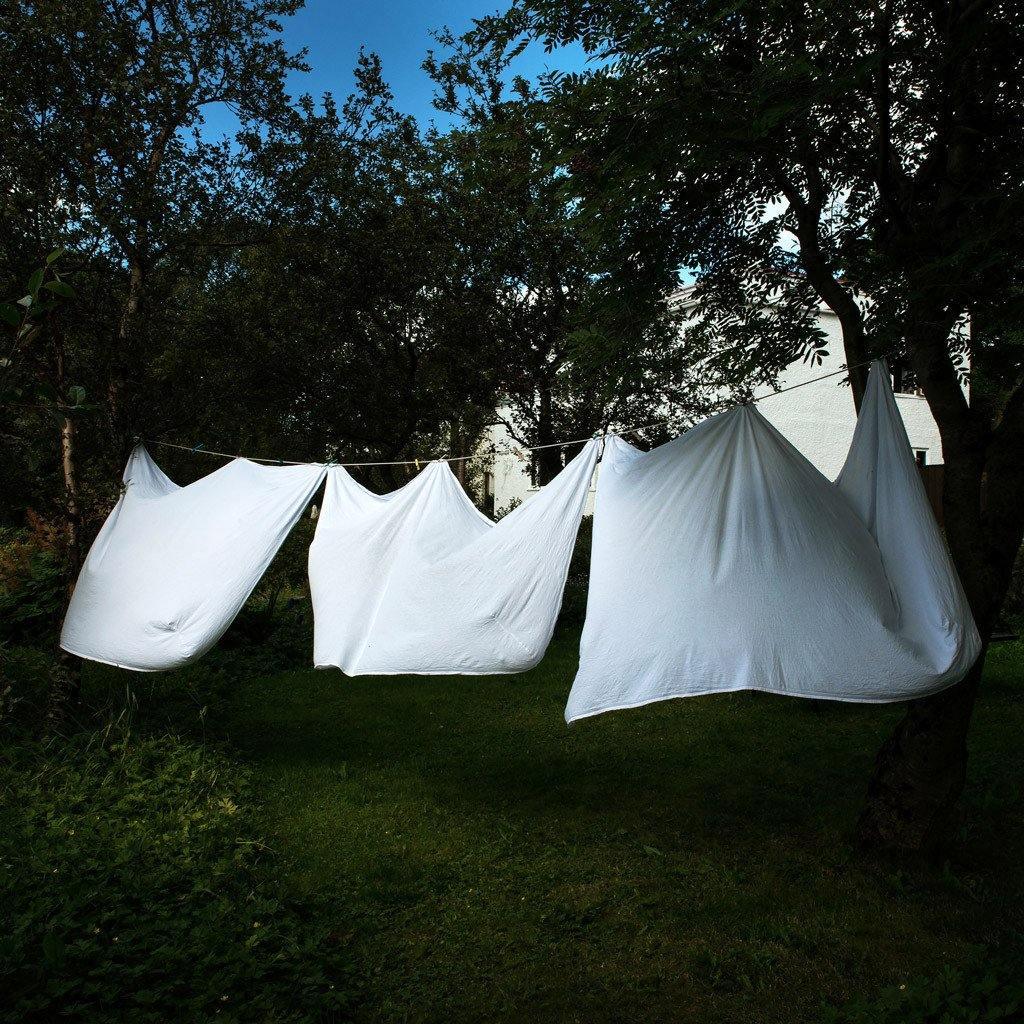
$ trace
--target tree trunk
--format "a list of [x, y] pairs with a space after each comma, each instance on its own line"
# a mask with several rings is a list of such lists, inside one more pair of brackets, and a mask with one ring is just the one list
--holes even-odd
[[[67, 411], [61, 425], [61, 459], [64, 493], [66, 595], [69, 602], [77, 580], [81, 562], [80, 512], [77, 474], [75, 458], [75, 421]], [[66, 721], [70, 708], [81, 701], [81, 660], [58, 648], [56, 662], [51, 673], [48, 717], [50, 726], [58, 728]], [[53, 322], [52, 327], [54, 342], [56, 391], [62, 401], [67, 399], [67, 383], [63, 337], [58, 323]]]
[[458, 457], [469, 453], [463, 449], [466, 445], [466, 434], [460, 421], [453, 421], [451, 427], [451, 439], [448, 453], [456, 457], [456, 461], [449, 463], [451, 469], [462, 488], [472, 498], [468, 485], [468, 461]]
[[536, 486], [544, 486], [557, 476], [562, 468], [560, 447], [545, 447], [554, 443], [554, 435], [551, 391], [546, 387], [542, 387], [539, 393], [537, 444], [545, 446], [533, 452]]
[[945, 848], [955, 834], [959, 820], [959, 802], [966, 778], [967, 758], [966, 739], [984, 660], [984, 651], [964, 681], [932, 697], [914, 702], [877, 754], [865, 805], [857, 825], [857, 842], [870, 849], [933, 854]]
[[[940, 852], [955, 837], [967, 767], [967, 736], [989, 641], [1010, 584], [1013, 563], [1024, 537], [1024, 519], [1020, 499], [1022, 480], [1019, 436], [995, 445], [991, 432], [951, 390], [951, 364], [938, 365], [939, 345], [932, 338], [930, 355], [915, 345], [915, 367], [942, 435], [945, 462], [943, 508], [947, 539], [983, 642], [982, 653], [964, 680], [939, 694], [910, 703], [905, 715], [877, 755], [865, 806], [857, 827], [858, 842], [869, 848], [929, 854]], [[1003, 423], [1011, 431], [1015, 430], [1013, 423]]]
[[70, 416], [65, 416], [61, 429], [62, 467], [65, 497], [65, 530], [67, 549], [67, 560], [72, 580], [76, 578], [81, 561], [80, 530], [80, 512], [78, 500], [77, 474], [75, 464], [75, 422]]
[[111, 435], [118, 449], [127, 450], [129, 440], [124, 403], [125, 378], [124, 363], [144, 287], [144, 272], [140, 261], [131, 260], [127, 293], [118, 326], [116, 345], [109, 371], [107, 390], [108, 415]]
[[[867, 801], [857, 826], [858, 842], [869, 848], [929, 854], [940, 853], [955, 836], [959, 820], [959, 803], [967, 776], [967, 737], [991, 634], [1009, 586], [1013, 558], [1020, 545], [1020, 536], [1004, 562], [967, 565], [959, 571], [983, 642], [981, 654], [964, 680], [939, 694], [910, 703], [906, 713], [878, 753], [868, 788]], [[953, 503], [944, 503], [944, 517], [958, 517]]]

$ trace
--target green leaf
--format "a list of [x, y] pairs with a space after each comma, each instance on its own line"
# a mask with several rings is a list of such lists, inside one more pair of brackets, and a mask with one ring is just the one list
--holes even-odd
[[37, 294], [42, 284], [44, 276], [44, 269], [38, 269], [31, 276], [28, 283], [28, 291], [34, 296]]
[[74, 298], [76, 294], [74, 289], [65, 282], [58, 280], [51, 280], [42, 287], [64, 298]]
[[8, 324], [13, 327], [19, 327], [21, 323], [21, 315], [15, 306], [9, 303], [3, 303], [0, 307], [0, 317]]
[[49, 266], [64, 255], [68, 251], [63, 247], [59, 247], [51, 252], [46, 259], [46, 265]]
[[87, 395], [86, 389], [80, 385], [73, 385], [68, 388], [68, 397], [71, 404], [76, 407], [83, 405], [86, 399]]

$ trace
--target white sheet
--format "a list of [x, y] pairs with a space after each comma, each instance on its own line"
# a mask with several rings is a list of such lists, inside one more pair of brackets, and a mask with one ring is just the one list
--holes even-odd
[[609, 438], [599, 479], [587, 615], [581, 643], [581, 663], [566, 706], [567, 721], [675, 697], [747, 689], [834, 700], [884, 702], [923, 696], [961, 679], [979, 654], [980, 642], [969, 607], [929, 506], [883, 364], [874, 364], [848, 459], [837, 484], [830, 483], [750, 405], [725, 412], [647, 454], [616, 438]]
[[140, 671], [169, 670], [199, 658], [219, 640], [237, 614], [324, 477], [325, 468], [313, 465], [274, 467], [237, 459], [186, 487], [177, 487], [155, 464], [144, 447], [134, 449], [124, 473], [125, 490], [98, 535], [83, 565], [65, 620], [60, 643], [65, 650], [82, 657]]
[[347, 674], [476, 674], [521, 672], [535, 665], [546, 651], [557, 618], [572, 551], [597, 456], [597, 442], [590, 442], [551, 483], [495, 524], [476, 509], [445, 462], [432, 463], [402, 489], [379, 496], [357, 484], [342, 467], [329, 469], [325, 497], [308, 561], [314, 612], [314, 661], [317, 667], [340, 666]]

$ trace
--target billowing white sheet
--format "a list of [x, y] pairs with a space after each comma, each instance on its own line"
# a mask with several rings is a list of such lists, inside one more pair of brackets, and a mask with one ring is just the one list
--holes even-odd
[[329, 469], [324, 502], [308, 560], [314, 614], [314, 661], [317, 667], [339, 666], [348, 674], [483, 674], [522, 672], [539, 662], [551, 638], [597, 454], [597, 442], [590, 442], [551, 483], [495, 524], [476, 509], [445, 462], [432, 463], [403, 488], [378, 496], [356, 483], [342, 467]]
[[885, 702], [922, 696], [960, 680], [977, 657], [981, 646], [970, 610], [925, 495], [884, 365], [875, 363], [848, 458], [838, 482], [830, 483], [750, 405], [717, 416], [647, 454], [616, 438], [608, 438], [598, 485], [587, 615], [581, 643], [581, 663], [566, 708], [566, 721], [674, 697], [748, 689], [835, 700]]
[[160, 671], [188, 663], [208, 651], [226, 631], [323, 479], [325, 468], [314, 465], [272, 467], [238, 458], [188, 486], [178, 488], [155, 464], [144, 447], [134, 449], [124, 473], [125, 490], [99, 533], [85, 561], [66, 616], [60, 642], [65, 651], [90, 659], [140, 671]]

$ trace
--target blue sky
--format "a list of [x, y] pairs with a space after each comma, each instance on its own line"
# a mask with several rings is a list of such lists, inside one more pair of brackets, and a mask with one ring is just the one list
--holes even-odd
[[[498, 11], [493, 0], [444, 0], [436, 3], [396, 0], [307, 0], [305, 8], [284, 23], [284, 40], [292, 51], [307, 47], [310, 74], [292, 76], [288, 84], [293, 95], [309, 92], [316, 98], [331, 90], [340, 101], [351, 92], [353, 67], [361, 45], [380, 54], [386, 78], [395, 93], [397, 108], [416, 117], [424, 127], [432, 118], [442, 129], [449, 120], [431, 107], [432, 84], [420, 66], [427, 49], [438, 49], [429, 32], [447, 25], [458, 33], [471, 27], [472, 19]], [[550, 68], [573, 70], [583, 66], [583, 51], [570, 47], [550, 56], [540, 47], [532, 47], [519, 58], [515, 70], [530, 79]], [[220, 108], [207, 112], [207, 132], [217, 135], [234, 131], [235, 123], [229, 111]]]

